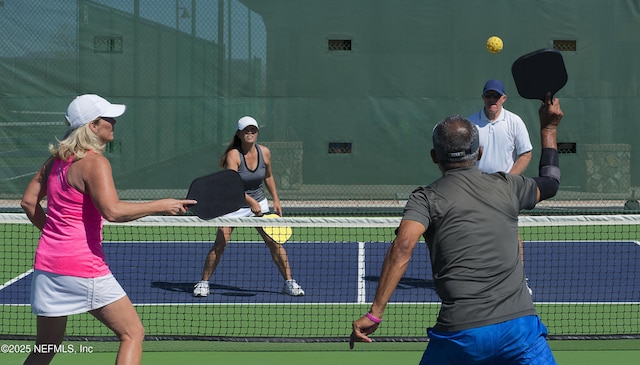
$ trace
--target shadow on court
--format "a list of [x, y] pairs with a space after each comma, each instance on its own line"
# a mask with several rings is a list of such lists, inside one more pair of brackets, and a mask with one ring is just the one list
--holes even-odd
[[[236, 286], [221, 285], [215, 284], [210, 284], [210, 291], [224, 296], [245, 297], [250, 297], [255, 296], [259, 293], [276, 294], [280, 294], [280, 292], [267, 290], [244, 289]], [[172, 292], [182, 292], [192, 294], [196, 282], [177, 282], [155, 281], [151, 283], [151, 287]]]

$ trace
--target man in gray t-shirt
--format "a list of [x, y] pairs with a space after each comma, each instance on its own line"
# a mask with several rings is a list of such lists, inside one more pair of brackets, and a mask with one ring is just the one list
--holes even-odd
[[[442, 301], [440, 313], [435, 328], [444, 331], [453, 331], [500, 322], [525, 315], [536, 315], [533, 304], [524, 282], [524, 273], [519, 257], [517, 224], [519, 209], [533, 209], [535, 202], [537, 187], [534, 180], [520, 176], [503, 173], [487, 174], [472, 166], [445, 171], [440, 179], [426, 187], [415, 190], [411, 195], [404, 211], [403, 220], [415, 221], [428, 228], [424, 234], [430, 253], [436, 290]], [[487, 194], [491, 194], [491, 204], [488, 204]]]
[[416, 189], [409, 198], [397, 234], [385, 258], [376, 294], [369, 312], [354, 322], [350, 343], [351, 349], [355, 341], [372, 342], [368, 335], [376, 330], [381, 322], [386, 305], [406, 269], [414, 248], [422, 235], [429, 248], [435, 286], [442, 303], [436, 324], [427, 331], [430, 341], [420, 364], [459, 364], [463, 363], [512, 364], [556, 364], [546, 340], [547, 331], [537, 315], [526, 286], [524, 272], [518, 249], [518, 214], [521, 209], [532, 209], [538, 201], [554, 196], [558, 189], [560, 177], [556, 137], [556, 130], [563, 116], [557, 99], [552, 99], [549, 94], [539, 109], [542, 152], [538, 177], [531, 178], [503, 173], [486, 174], [480, 171], [474, 164], [482, 155], [477, 128], [468, 120], [459, 116], [448, 116], [434, 128], [431, 156], [442, 172], [442, 177], [426, 187]]

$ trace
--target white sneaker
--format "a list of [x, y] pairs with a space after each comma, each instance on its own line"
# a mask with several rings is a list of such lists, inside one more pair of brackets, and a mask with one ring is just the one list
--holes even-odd
[[305, 293], [301, 286], [294, 280], [286, 280], [282, 290], [283, 293], [292, 296], [303, 296], [306, 294]]
[[199, 281], [194, 287], [193, 296], [198, 297], [204, 297], [208, 296], [210, 292], [209, 287], [209, 282], [207, 281]]
[[530, 295], [532, 296], [533, 291], [532, 290], [529, 286], [529, 280], [530, 279], [526, 278], [525, 279], [526, 286]]

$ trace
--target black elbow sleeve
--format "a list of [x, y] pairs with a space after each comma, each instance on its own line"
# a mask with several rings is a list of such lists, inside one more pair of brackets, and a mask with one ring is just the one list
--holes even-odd
[[544, 148], [540, 159], [539, 170], [539, 176], [534, 179], [540, 191], [541, 196], [541, 200], [547, 199], [553, 197], [557, 192], [559, 188], [561, 174], [559, 164], [559, 159], [557, 150], [552, 148]]
[[557, 192], [559, 188], [559, 181], [555, 179], [547, 177], [534, 177], [533, 179], [535, 180], [539, 190], [540, 190], [540, 200], [548, 199], [554, 196]]

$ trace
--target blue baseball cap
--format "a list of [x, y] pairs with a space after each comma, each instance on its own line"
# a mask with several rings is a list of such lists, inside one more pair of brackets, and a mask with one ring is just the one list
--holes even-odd
[[488, 91], [495, 91], [502, 95], [506, 94], [505, 93], [505, 89], [503, 84], [500, 80], [493, 79], [486, 82], [483, 89], [483, 93], [485, 93]]

